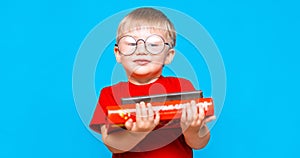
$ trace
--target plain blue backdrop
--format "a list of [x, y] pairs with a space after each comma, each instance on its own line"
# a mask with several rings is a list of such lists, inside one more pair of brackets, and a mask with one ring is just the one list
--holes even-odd
[[[300, 16], [299, 9], [300, 5], [295, 1], [288, 0], [240, 1], [235, 0], [221, 1], [212, 0], [208, 2], [175, 0], [171, 1], [163, 0], [158, 1], [152, 0], [69, 1], [65, 2], [56, 0], [40, 1], [27, 1], [14, 0], [0, 2], [0, 39], [0, 122], [0, 158], [29, 157], [33, 158], [46, 157], [80, 157], [99, 158], [110, 157], [110, 153], [105, 147], [102, 142], [95, 138], [83, 124], [76, 110], [72, 92], [72, 78], [73, 66], [76, 54], [82, 42], [87, 35], [99, 22], [116, 13], [124, 10], [141, 6], [157, 6], [166, 7], [180, 11], [192, 17], [204, 26], [216, 43], [222, 55], [226, 70], [227, 78], [226, 100], [221, 114], [211, 132], [212, 136], [208, 145], [205, 149], [195, 152], [195, 157], [241, 157], [245, 158], [260, 157], [300, 157], [299, 150], [300, 143], [299, 130], [300, 113], [299, 94], [299, 54]], [[96, 83], [97, 90], [104, 86], [102, 83]], [[209, 91], [209, 86], [202, 86]]]

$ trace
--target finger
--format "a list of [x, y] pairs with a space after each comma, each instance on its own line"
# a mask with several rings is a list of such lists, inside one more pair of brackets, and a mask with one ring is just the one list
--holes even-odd
[[107, 132], [108, 134], [107, 130], [108, 132], [106, 125], [102, 125], [100, 129], [101, 131], [101, 133], [104, 137], [107, 136]]
[[201, 126], [199, 127], [201, 128], [203, 126], [205, 122], [204, 123], [204, 118], [205, 116], [203, 107], [199, 107], [199, 112], [198, 116], [199, 116], [197, 121], [197, 125]]
[[130, 119], [125, 122], [125, 126], [127, 130], [131, 130], [133, 125], [133, 121], [134, 120]]
[[190, 122], [191, 122], [193, 118], [193, 114], [191, 105], [189, 102], [187, 105], [187, 121]]
[[147, 103], [148, 111], [148, 119], [149, 121], [153, 121], [154, 117], [154, 114], [152, 106], [150, 103]]
[[198, 118], [196, 122], [196, 125], [199, 126], [200, 126], [203, 121], [202, 120]]
[[203, 107], [200, 107], [199, 110], [199, 115], [198, 115], [200, 120], [202, 121], [203, 120], [205, 116]]
[[186, 107], [185, 105], [182, 109], [181, 122], [186, 122]]
[[194, 122], [196, 119], [197, 121], [198, 115], [198, 109], [196, 105], [196, 103], [193, 99], [191, 102], [192, 114]]
[[141, 120], [141, 110], [140, 105], [138, 102], [136, 105], [136, 122], [140, 122]]
[[156, 126], [159, 124], [160, 120], [160, 116], [159, 111], [156, 111], [156, 113], [154, 123]]
[[147, 109], [145, 104], [146, 103], [142, 101], [140, 104], [141, 110], [141, 116], [140, 116], [142, 120], [146, 120], [148, 118], [148, 114]]
[[131, 131], [135, 132], [139, 130], [137, 130], [137, 125], [135, 121], [134, 123], [133, 121]]

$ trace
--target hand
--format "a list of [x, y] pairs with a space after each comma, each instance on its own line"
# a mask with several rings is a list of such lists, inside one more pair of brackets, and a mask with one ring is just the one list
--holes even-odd
[[205, 119], [204, 108], [200, 106], [197, 107], [197, 105], [195, 101], [193, 100], [185, 106], [182, 110], [181, 123], [181, 127], [184, 133], [185, 132], [198, 132], [205, 124], [206, 123], [211, 121], [215, 119], [215, 116], [211, 116]]
[[154, 119], [154, 112], [151, 104], [149, 103], [147, 103], [147, 109], [144, 102], [142, 102], [136, 104], [136, 122], [133, 122], [132, 118], [125, 122], [125, 126], [127, 129], [127, 130], [135, 132], [149, 132], [153, 130], [159, 123], [160, 119], [160, 116], [158, 111], [156, 111]]

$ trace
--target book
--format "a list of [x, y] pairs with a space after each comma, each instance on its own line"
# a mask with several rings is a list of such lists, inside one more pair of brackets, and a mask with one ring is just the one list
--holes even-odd
[[214, 106], [212, 98], [203, 98], [202, 91], [193, 91], [189, 92], [174, 93], [144, 96], [135, 97], [127, 98], [121, 98], [122, 104], [121, 106], [108, 106], [107, 108], [108, 114], [107, 119], [108, 123], [113, 127], [124, 127], [125, 122], [129, 119], [136, 120], [136, 103], [140, 103], [142, 100], [146, 103], [151, 103], [153, 108], [154, 112], [158, 111], [160, 115], [160, 126], [164, 126], [166, 124], [170, 123], [171, 120], [176, 120], [178, 121], [181, 117], [182, 108], [184, 107], [193, 100], [196, 102], [196, 106], [204, 108], [205, 117], [212, 116], [214, 115]]

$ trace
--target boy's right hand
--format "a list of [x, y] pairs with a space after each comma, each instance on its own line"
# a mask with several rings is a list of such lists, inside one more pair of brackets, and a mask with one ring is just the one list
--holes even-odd
[[127, 129], [127, 130], [135, 132], [149, 132], [153, 130], [159, 123], [160, 119], [160, 116], [158, 111], [155, 112], [155, 118], [154, 116], [154, 112], [151, 104], [149, 103], [147, 103], [147, 108], [144, 102], [141, 102], [136, 104], [136, 122], [132, 122], [134, 121], [131, 119], [130, 119], [125, 122], [125, 126]]

